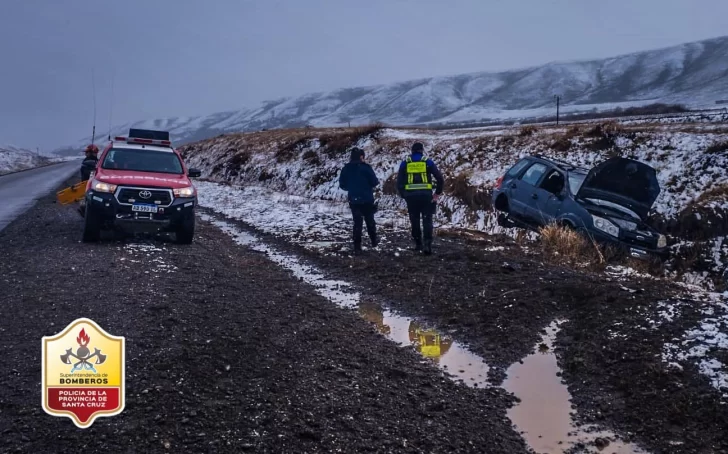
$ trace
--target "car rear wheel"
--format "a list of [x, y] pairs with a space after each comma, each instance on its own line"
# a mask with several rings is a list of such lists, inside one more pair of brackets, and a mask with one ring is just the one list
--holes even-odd
[[175, 230], [176, 240], [178, 244], [191, 244], [193, 240], [195, 227], [195, 220], [194, 216], [189, 217], [191, 218], [184, 220], [179, 227]]
[[85, 210], [84, 217], [84, 228], [83, 232], [82, 241], [87, 243], [92, 242], [98, 242], [100, 238], [101, 224], [99, 217], [87, 206]]
[[509, 228], [515, 227], [515, 226], [514, 222], [510, 219], [508, 215], [504, 213], [499, 213], [497, 217], [497, 223], [500, 227]]
[[508, 198], [503, 194], [499, 195], [501, 196], [498, 196], [495, 202], [495, 209], [502, 212], [506, 212], [506, 214], [509, 210]]

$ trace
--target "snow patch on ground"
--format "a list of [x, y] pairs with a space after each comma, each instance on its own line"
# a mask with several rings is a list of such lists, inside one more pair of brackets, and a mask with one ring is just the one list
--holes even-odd
[[[240, 220], [266, 233], [277, 235], [293, 243], [310, 249], [319, 248], [323, 245], [350, 243], [352, 221], [349, 207], [346, 203], [311, 199], [285, 194], [260, 187], [232, 187], [209, 182], [197, 182], [199, 204], [234, 219]], [[393, 210], [381, 210], [377, 214], [377, 221], [382, 244], [386, 244], [386, 235], [382, 235], [384, 226], [390, 231], [404, 231], [410, 227], [406, 216]], [[368, 244], [365, 233], [364, 248]]]
[[128, 255], [119, 259], [122, 264], [126, 263], [137, 264], [144, 264], [149, 269], [144, 273], [160, 274], [177, 272], [179, 270], [176, 266], [166, 263], [163, 258], [159, 256], [158, 252], [167, 252], [166, 247], [159, 247], [153, 244], [137, 243], [131, 243], [119, 248]]
[[673, 343], [666, 343], [663, 349], [662, 360], [667, 363], [679, 367], [686, 363], [691, 363], [695, 365], [700, 373], [709, 379], [712, 386], [721, 392], [723, 399], [728, 399], [728, 364], [723, 362], [728, 358], [728, 304], [722, 303], [716, 303], [706, 307], [702, 312], [705, 317], [693, 328], [685, 332], [681, 339]]

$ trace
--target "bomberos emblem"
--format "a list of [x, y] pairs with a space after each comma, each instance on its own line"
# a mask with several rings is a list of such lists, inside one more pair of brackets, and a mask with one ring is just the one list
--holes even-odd
[[80, 318], [71, 323], [58, 335], [42, 337], [42, 405], [45, 412], [53, 416], [70, 418], [78, 428], [89, 428], [97, 418], [117, 415], [123, 411], [125, 403], [125, 338], [107, 334], [100, 326], [90, 319]]

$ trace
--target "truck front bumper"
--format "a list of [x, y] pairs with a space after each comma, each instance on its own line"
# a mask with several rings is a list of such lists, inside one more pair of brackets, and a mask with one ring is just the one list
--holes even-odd
[[184, 223], [194, 219], [194, 211], [197, 204], [197, 198], [175, 198], [169, 206], [159, 206], [156, 213], [141, 212], [133, 211], [132, 206], [119, 204], [113, 194], [90, 191], [86, 194], [85, 205], [86, 214], [96, 216], [107, 228], [114, 228], [132, 233], [153, 233], [163, 231], [172, 231]]

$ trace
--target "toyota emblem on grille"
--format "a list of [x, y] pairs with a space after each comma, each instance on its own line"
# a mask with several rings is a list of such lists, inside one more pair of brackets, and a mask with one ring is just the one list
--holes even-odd
[[151, 192], [147, 190], [144, 190], [139, 192], [139, 197], [141, 197], [143, 199], [149, 199], [152, 195], [152, 193]]

